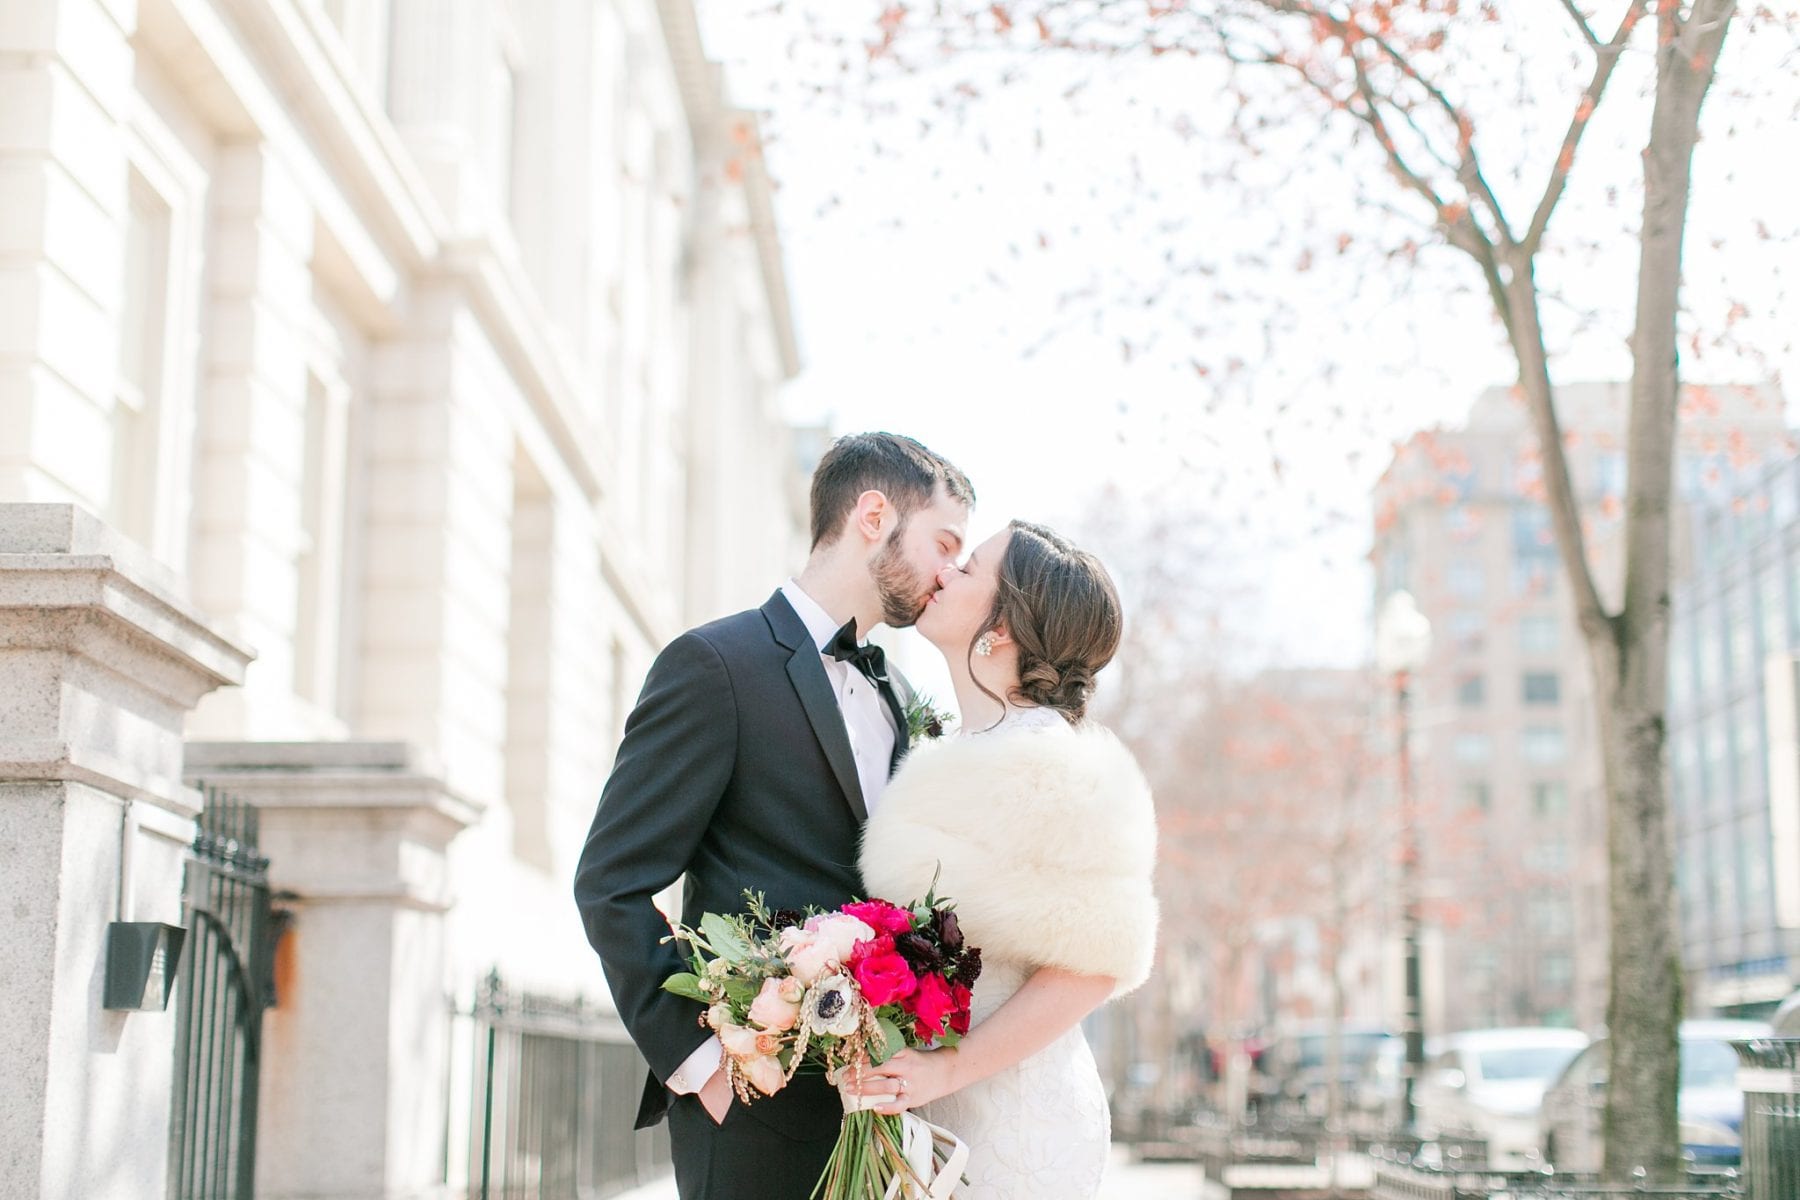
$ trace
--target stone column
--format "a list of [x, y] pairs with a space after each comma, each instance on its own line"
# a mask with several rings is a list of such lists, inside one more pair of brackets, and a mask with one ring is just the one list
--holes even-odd
[[445, 971], [444, 915], [451, 902], [445, 851], [451, 840], [480, 815], [478, 805], [448, 789], [437, 770], [406, 744], [391, 742], [193, 742], [186, 748], [189, 777], [243, 798], [260, 810], [260, 841], [278, 903], [294, 915], [276, 960], [277, 1005], [265, 1014], [256, 1191], [260, 1200], [440, 1200], [443, 1139], [448, 1111], [449, 989]]
[[208, 700], [190, 727], [191, 732], [259, 736], [301, 728], [321, 733], [294, 704], [299, 593], [296, 534], [302, 525], [309, 380], [305, 316], [312, 308], [311, 255], [314, 217], [291, 173], [266, 142], [237, 144], [220, 152], [213, 193], [205, 374], [195, 487], [191, 582], [194, 597], [207, 611], [233, 613], [260, 654], [244, 689]]
[[5, 1098], [0, 1111], [0, 1191], [52, 1200], [153, 1200], [164, 1195], [175, 1027], [172, 1011], [118, 1012], [102, 1008], [106, 930], [113, 919], [182, 923], [181, 876], [200, 797], [181, 783], [183, 718], [207, 691], [241, 682], [251, 654], [210, 626], [179, 596], [174, 580], [132, 544], [80, 509], [58, 504], [0, 504], [0, 874], [8, 899], [7, 920], [0, 927], [0, 1061], [6, 1064]]

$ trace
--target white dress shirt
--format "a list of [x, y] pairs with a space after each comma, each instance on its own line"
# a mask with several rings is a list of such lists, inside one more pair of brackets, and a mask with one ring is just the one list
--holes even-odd
[[[823, 666], [839, 706], [853, 754], [866, 810], [872, 812], [887, 784], [898, 730], [892, 713], [876, 686], [851, 664], [836, 659], [824, 652], [842, 626], [793, 579], [789, 579], [780, 590], [799, 616], [819, 650]], [[720, 1067], [721, 1045], [716, 1036], [708, 1038], [668, 1080], [667, 1087], [677, 1095], [700, 1091]]]

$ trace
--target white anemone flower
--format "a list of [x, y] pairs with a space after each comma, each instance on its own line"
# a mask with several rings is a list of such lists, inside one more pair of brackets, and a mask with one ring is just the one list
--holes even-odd
[[841, 1037], [854, 1034], [861, 1024], [856, 1002], [858, 995], [853, 981], [844, 974], [832, 974], [817, 981], [808, 992], [804, 1002], [804, 1014], [808, 1025], [816, 1032]]

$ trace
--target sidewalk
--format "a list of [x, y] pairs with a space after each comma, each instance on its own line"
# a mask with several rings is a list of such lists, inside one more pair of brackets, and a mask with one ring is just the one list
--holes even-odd
[[[1135, 1164], [1123, 1148], [1114, 1146], [1112, 1161], [1098, 1200], [1200, 1200], [1202, 1193], [1202, 1173], [1199, 1167], [1187, 1164]], [[624, 1193], [615, 1200], [678, 1200], [672, 1179]]]

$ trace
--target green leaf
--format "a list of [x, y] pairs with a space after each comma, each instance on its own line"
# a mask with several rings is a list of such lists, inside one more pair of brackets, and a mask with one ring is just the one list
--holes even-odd
[[760, 991], [760, 985], [753, 980], [736, 977], [731, 977], [724, 981], [724, 993], [731, 1000], [742, 1005], [750, 1005], [756, 998]]
[[741, 962], [753, 956], [753, 949], [733, 921], [718, 914], [708, 913], [702, 917], [701, 930], [712, 950], [719, 956], [734, 964]]
[[710, 1004], [712, 998], [701, 989], [699, 976], [689, 973], [679, 973], [663, 981], [662, 989], [677, 995], [704, 1003]]
[[887, 1017], [877, 1017], [877, 1025], [886, 1043], [874, 1057], [874, 1061], [878, 1063], [886, 1061], [905, 1047], [905, 1039], [897, 1025]]

